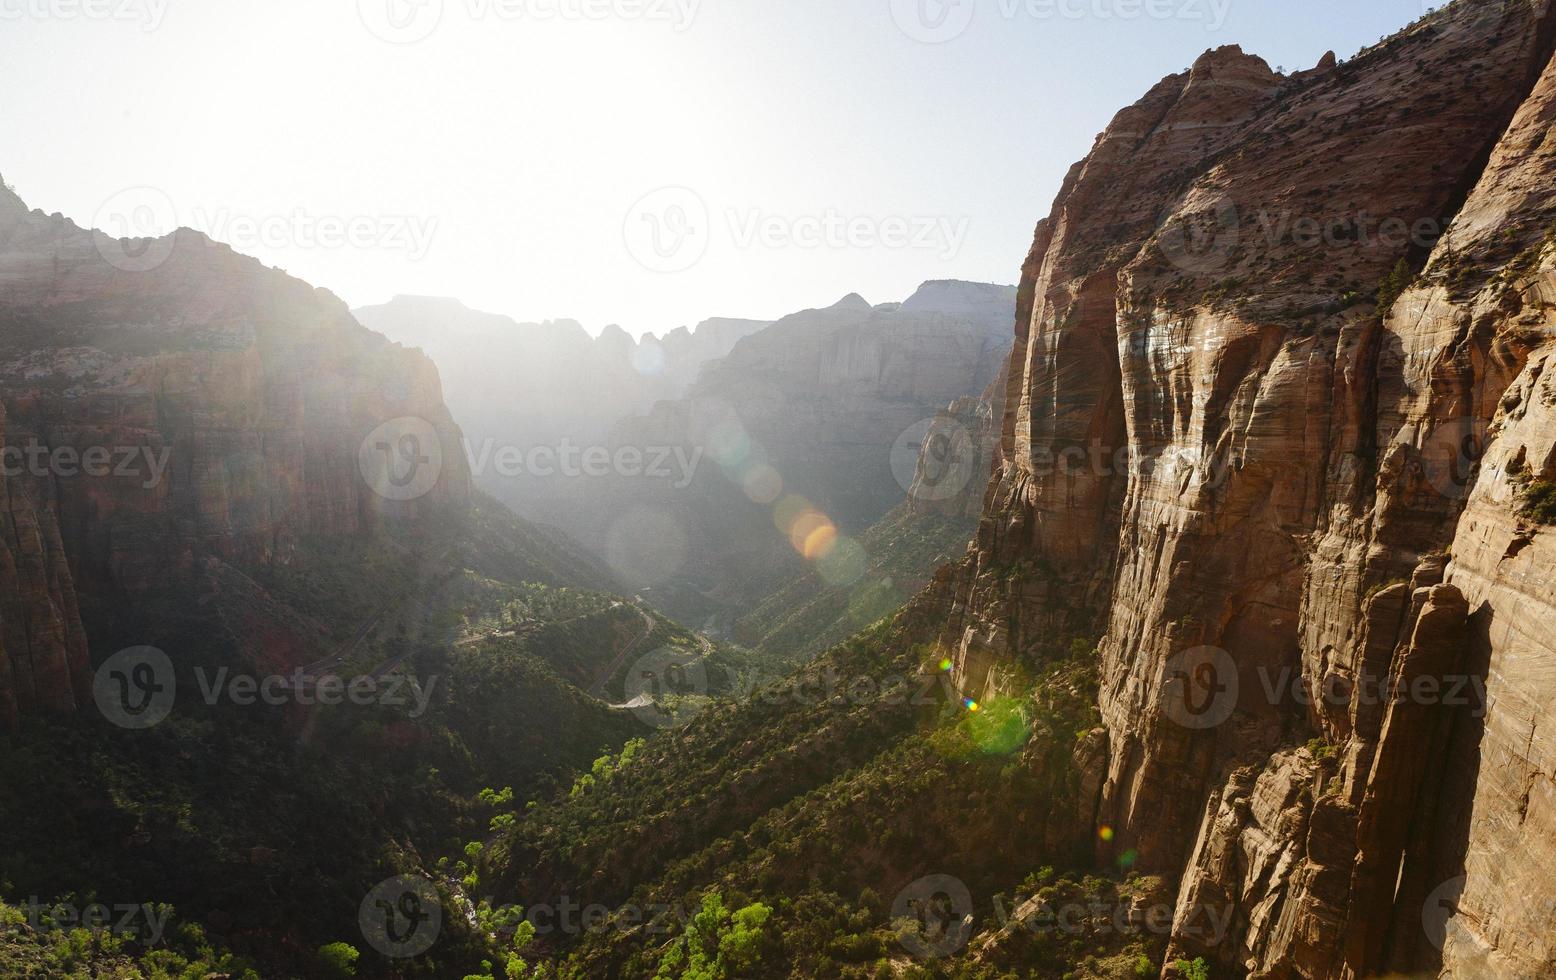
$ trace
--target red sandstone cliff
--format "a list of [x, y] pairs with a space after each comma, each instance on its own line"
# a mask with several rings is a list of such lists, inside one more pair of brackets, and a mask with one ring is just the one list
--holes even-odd
[[[119, 603], [210, 561], [256, 564], [285, 560], [300, 535], [355, 535], [386, 519], [410, 518], [465, 500], [470, 480], [432, 363], [359, 326], [339, 299], [186, 229], [158, 240], [120, 241], [26, 207], [9, 190], [0, 190], [0, 398], [7, 466], [0, 478], [0, 727], [32, 709], [72, 712], [90, 697], [89, 661], [78, 596]], [[441, 444], [441, 471], [427, 493], [412, 500], [391, 500], [370, 490], [358, 458], [365, 438], [386, 421], [407, 417], [423, 419]], [[88, 475], [82, 463], [93, 450], [108, 457]]]
[[[1045, 656], [1075, 636], [1100, 638], [1106, 765], [1094, 820], [1115, 830], [1099, 853], [1180, 882], [1173, 956], [1204, 956], [1223, 971], [1262, 977], [1353, 977], [1442, 966], [1454, 977], [1556, 976], [1556, 575], [1556, 531], [1539, 524], [1528, 503], [1556, 474], [1556, 380], [1544, 369], [1556, 350], [1556, 159], [1549, 142], [1556, 110], [1552, 4], [1463, 1], [1349, 62], [1285, 78], [1235, 47], [1214, 50], [1119, 114], [1068, 177], [1050, 216], [1039, 224], [1022, 282], [999, 460], [973, 553], [958, 571], [948, 631], [959, 684], [981, 700], [1012, 664]], [[1232, 915], [1233, 934], [1218, 944], [1195, 926], [1207, 911]]]

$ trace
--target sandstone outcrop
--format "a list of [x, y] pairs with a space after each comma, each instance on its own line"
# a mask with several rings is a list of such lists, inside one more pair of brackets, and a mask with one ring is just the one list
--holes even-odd
[[[1556, 689], [1556, 540], [1538, 503], [1556, 488], [1556, 381], [1549, 376], [1556, 281], [1556, 175], [1547, 141], [1556, 115], [1556, 23], [1549, 2], [1460, 2], [1349, 60], [1285, 78], [1235, 47], [1213, 50], [1118, 115], [1068, 177], [1024, 267], [998, 463], [973, 552], [955, 574], [945, 638], [961, 688], [982, 701], [1019, 663], [1052, 657], [1075, 638], [1100, 639], [1102, 713], [1108, 742], [1098, 859], [1129, 854], [1136, 868], [1178, 882], [1180, 904], [1168, 959], [1201, 957], [1232, 976], [1329, 978], [1439, 969], [1457, 978], [1556, 976], [1556, 745], [1551, 738]], [[1232, 934], [1216, 942], [1190, 927], [1205, 910], [1231, 915]]]
[[[119, 604], [205, 568], [204, 559], [250, 565], [285, 562], [301, 536], [358, 534], [386, 520], [407, 520], [464, 503], [470, 490], [463, 454], [432, 363], [360, 326], [340, 300], [185, 228], [160, 239], [119, 240], [26, 207], [10, 190], [0, 190], [0, 387], [6, 452], [0, 549], [0, 724], [34, 708], [73, 711], [91, 696], [83, 606]], [[418, 452], [441, 458], [434, 479], [413, 493], [380, 495], [370, 487], [363, 459], [368, 436], [396, 419], [409, 419]]]

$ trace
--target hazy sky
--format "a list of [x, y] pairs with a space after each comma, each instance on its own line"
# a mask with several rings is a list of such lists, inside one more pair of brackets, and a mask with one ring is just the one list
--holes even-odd
[[1048, 210], [1061, 178], [1115, 112], [1210, 46], [1235, 43], [1288, 70], [1309, 67], [1330, 47], [1344, 58], [1437, 5], [1413, 0], [615, 0], [0, 0], [0, 171], [32, 206], [116, 229], [177, 223], [196, 227], [363, 306], [404, 292], [447, 295], [522, 319], [577, 318], [593, 332], [614, 321], [637, 335], [716, 316], [773, 317], [858, 292], [875, 302], [904, 298], [922, 280], [940, 277], [1015, 282], [1035, 221]]

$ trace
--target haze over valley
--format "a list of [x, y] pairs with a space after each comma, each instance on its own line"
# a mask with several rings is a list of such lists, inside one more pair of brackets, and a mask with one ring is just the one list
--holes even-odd
[[0, 977], [980, 980], [1535, 980], [1556, 975], [1556, 282], [1556, 0], [1458, 0], [1443, 7], [1211, 2], [790, 4], [449, 2], [201, 6], [30, 2], [0, 9], [9, 147], [0, 207]]

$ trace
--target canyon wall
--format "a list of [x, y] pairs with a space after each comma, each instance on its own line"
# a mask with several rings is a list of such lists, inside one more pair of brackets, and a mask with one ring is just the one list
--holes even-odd
[[[605, 553], [624, 580], [655, 589], [654, 599], [682, 621], [709, 624], [709, 617], [745, 613], [808, 567], [790, 533], [799, 515], [814, 513], [845, 536], [858, 537], [900, 503], [915, 482], [918, 453], [933, 425], [951, 425], [946, 406], [986, 389], [1005, 361], [1015, 289], [995, 284], [936, 281], [923, 283], [907, 301], [874, 305], [853, 294], [828, 307], [794, 313], [735, 345], [728, 357], [709, 362], [683, 398], [658, 403], [648, 414], [621, 421], [610, 438], [615, 447], [674, 447], [680, 458], [692, 461], [683, 479], [576, 480], [572, 533]], [[942, 491], [952, 506], [965, 485], [982, 484], [984, 466], [961, 448]], [[853, 585], [864, 568], [864, 555], [837, 577]]]
[[[1440, 968], [1449, 976], [1531, 978], [1556, 974], [1555, 717], [1556, 540], [1538, 503], [1556, 492], [1556, 384], [1543, 369], [1551, 354], [1556, 262], [1556, 157], [1547, 142], [1556, 108], [1550, 3], [1461, 1], [1352, 59], [1284, 77], [1235, 47], [1213, 50], [1118, 115], [1067, 178], [1050, 216], [1039, 223], [1021, 284], [999, 455], [973, 552], [953, 574], [954, 601], [944, 636], [962, 690], [983, 701], [1027, 663], [1059, 655], [1076, 639], [1098, 641], [1107, 760], [1097, 807], [1098, 857], [1180, 883], [1170, 958], [1203, 956], [1221, 971], [1260, 977], [1355, 977]], [[1232, 918], [1228, 938], [1202, 928], [1208, 914]]]
[[385, 521], [410, 522], [466, 502], [470, 477], [432, 362], [359, 326], [339, 299], [186, 229], [160, 239], [117, 239], [26, 207], [10, 190], [0, 190], [0, 384], [5, 450], [0, 528], [0, 725], [33, 709], [73, 712], [91, 695], [83, 606], [124, 604], [215, 562], [250, 565], [286, 562], [301, 537], [361, 534]]

